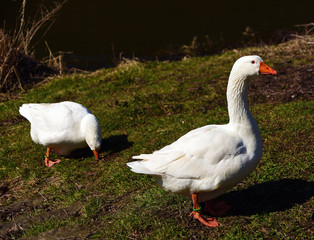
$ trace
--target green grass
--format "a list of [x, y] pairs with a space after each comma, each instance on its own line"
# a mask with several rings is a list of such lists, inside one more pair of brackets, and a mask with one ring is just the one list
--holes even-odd
[[[244, 49], [207, 57], [198, 57], [176, 62], [128, 62], [118, 68], [104, 69], [88, 74], [59, 77], [42, 84], [12, 100], [0, 103], [0, 154], [1, 204], [5, 210], [1, 217], [1, 224], [4, 228], [13, 221], [22, 223], [22, 229], [7, 232], [5, 237], [12, 238], [46, 236], [65, 237], [70, 234], [79, 238], [102, 239], [294, 239], [303, 239], [312, 237], [311, 221], [313, 202], [312, 143], [314, 101], [304, 100], [251, 103], [250, 108], [259, 126], [264, 141], [264, 151], [262, 159], [256, 170], [239, 185], [221, 197], [232, 204], [234, 208], [227, 216], [218, 218], [219, 227], [214, 229], [208, 228], [190, 219], [191, 200], [165, 191], [149, 176], [132, 173], [126, 165], [133, 155], [152, 152], [172, 142], [190, 130], [208, 124], [223, 124], [228, 122], [225, 94], [228, 75], [234, 60], [245, 54], [260, 54], [270, 66], [282, 71], [288, 66], [297, 69], [305, 64], [311, 64], [311, 56], [300, 52], [294, 56], [294, 60], [287, 62], [285, 45]], [[56, 102], [69, 100], [81, 103], [95, 114], [102, 128], [103, 146], [101, 153], [102, 160], [97, 161], [88, 149], [72, 157], [61, 157], [62, 162], [51, 168], [45, 168], [43, 161], [45, 148], [32, 142], [29, 134], [30, 124], [17, 112], [20, 105], [31, 102]], [[259, 81], [264, 81], [264, 77], [259, 77]]]

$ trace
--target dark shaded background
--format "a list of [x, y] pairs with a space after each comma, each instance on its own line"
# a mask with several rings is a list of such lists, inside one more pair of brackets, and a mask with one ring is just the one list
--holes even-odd
[[[53, 52], [63, 51], [72, 53], [65, 56], [68, 65], [70, 66], [92, 69], [112, 64], [112, 60], [114, 56], [118, 58], [120, 53], [126, 57], [133, 56], [151, 58], [171, 58], [173, 53], [184, 44], [190, 44], [194, 36], [198, 37], [199, 42], [205, 41], [204, 35], [208, 37], [215, 45], [205, 53], [214, 52], [218, 49], [235, 47], [254, 42], [278, 42], [285, 38], [285, 32], [296, 31], [294, 25], [314, 22], [314, 0], [282, 0], [244, 1], [224, 0], [219, 1], [199, 0], [190, 1], [168, 0], [151, 1], [145, 0], [120, 1], [114, 0], [68, 0], [46, 35], [41, 37], [39, 42], [36, 46], [36, 55], [40, 58], [48, 55], [48, 50], [44, 43], [46, 41]], [[18, 10], [22, 1], [2, 0], [0, 4], [0, 23], [5, 23], [7, 31], [15, 26]], [[27, 16], [33, 16], [41, 3], [49, 8], [54, 5], [52, 1], [44, 0], [27, 0]], [[253, 30], [254, 36], [244, 36], [243, 33], [248, 25]]]

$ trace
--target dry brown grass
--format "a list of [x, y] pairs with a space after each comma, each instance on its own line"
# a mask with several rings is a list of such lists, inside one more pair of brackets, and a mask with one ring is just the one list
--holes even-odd
[[31, 85], [41, 80], [45, 77], [52, 74], [57, 73], [57, 69], [59, 69], [59, 65], [49, 65], [41, 63], [34, 59], [34, 38], [38, 32], [45, 27], [46, 31], [49, 29], [57, 13], [60, 11], [66, 0], [59, 4], [57, 4], [50, 10], [44, 7], [41, 8], [39, 12], [33, 20], [25, 17], [25, 10], [27, 1], [23, 0], [21, 4], [20, 13], [17, 20], [18, 24], [16, 28], [13, 32], [7, 32], [4, 28], [0, 30], [0, 92], [9, 92], [18, 89], [24, 90], [24, 88], [31, 84]]

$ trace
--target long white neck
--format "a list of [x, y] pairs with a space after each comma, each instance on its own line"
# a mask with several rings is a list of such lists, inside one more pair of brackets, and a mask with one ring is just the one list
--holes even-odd
[[248, 81], [247, 77], [237, 73], [236, 71], [232, 71], [230, 75], [227, 90], [228, 111], [229, 115], [229, 124], [231, 124], [241, 136], [245, 136], [244, 141], [246, 141], [247, 151], [249, 153], [255, 154], [257, 156], [261, 156], [262, 152], [262, 141], [260, 133], [257, 125], [252, 115], [249, 110], [248, 101], [248, 93], [247, 95], [248, 87]]
[[251, 122], [253, 118], [249, 110], [248, 102], [248, 98], [247, 94], [248, 90], [248, 81], [247, 77], [240, 74], [236, 71], [231, 71], [227, 88], [227, 100], [228, 104], [229, 122], [232, 124], [242, 123], [243, 121], [247, 121]]
[[86, 143], [87, 143], [91, 150], [99, 150], [101, 146], [101, 132], [100, 127], [97, 120], [95, 116], [91, 114], [87, 114], [82, 120], [81, 125], [81, 129], [86, 139]]

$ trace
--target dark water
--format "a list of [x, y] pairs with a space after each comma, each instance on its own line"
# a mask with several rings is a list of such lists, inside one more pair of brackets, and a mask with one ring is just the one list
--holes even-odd
[[[171, 58], [174, 51], [184, 44], [190, 44], [195, 35], [201, 43], [210, 41], [212, 49], [207, 49], [207, 53], [222, 48], [238, 46], [249, 41], [257, 42], [261, 39], [265, 41], [275, 41], [281, 37], [283, 31], [295, 31], [294, 25], [314, 22], [314, 0], [262, 0], [258, 1], [246, 0], [241, 1], [231, 0], [218, 1], [202, 0], [187, 1], [183, 0], [161, 0], [157, 1], [143, 0], [89, 0], [68, 0], [46, 35], [41, 37], [39, 42], [36, 46], [36, 53], [39, 58], [49, 55], [45, 42], [46, 41], [53, 52], [63, 51], [72, 53], [65, 56], [67, 65], [82, 68], [93, 69], [112, 64], [112, 59], [121, 55], [127, 57], [133, 56], [151, 58], [160, 57]], [[6, 19], [6, 30], [14, 27], [21, 0], [1, 0], [0, 7], [0, 20], [2, 24]], [[40, 3], [48, 7], [52, 5], [52, 1], [44, 0], [27, 0], [27, 16], [32, 16], [38, 9]], [[248, 26], [253, 30], [254, 37], [246, 37], [242, 34]]]

